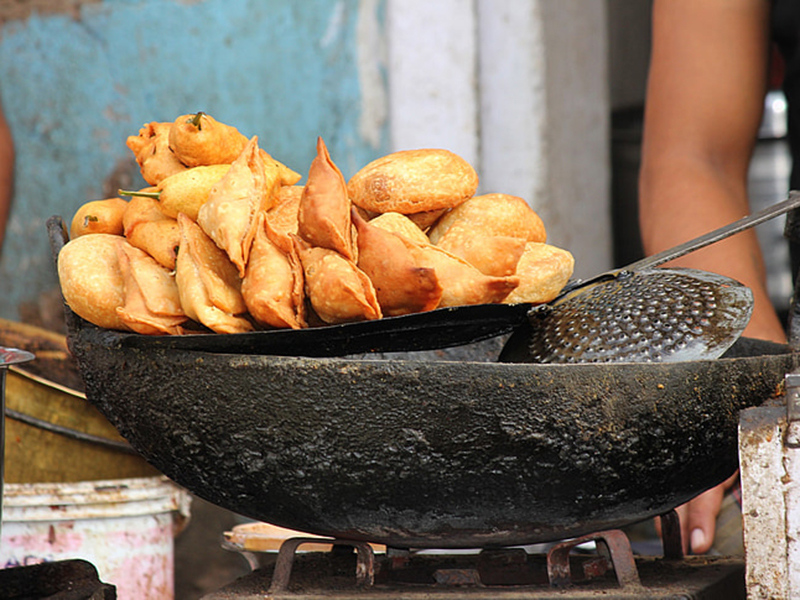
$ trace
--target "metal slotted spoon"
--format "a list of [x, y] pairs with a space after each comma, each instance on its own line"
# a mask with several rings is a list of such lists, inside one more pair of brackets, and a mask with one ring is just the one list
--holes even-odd
[[590, 279], [569, 284], [553, 302], [533, 308], [528, 315], [528, 324], [516, 330], [504, 347], [500, 360], [506, 362], [564, 363], [589, 362], [645, 362], [711, 359], [719, 357], [738, 339], [749, 321], [753, 310], [753, 297], [750, 289], [728, 277], [693, 269], [655, 267], [755, 226], [800, 206], [800, 192], [790, 192], [788, 199], [699, 237], [621, 268], [601, 274]]

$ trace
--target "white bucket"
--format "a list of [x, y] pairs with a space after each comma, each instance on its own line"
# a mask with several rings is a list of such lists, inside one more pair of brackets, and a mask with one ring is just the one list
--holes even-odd
[[118, 600], [172, 600], [174, 596], [174, 537], [185, 524], [189, 515], [190, 495], [165, 477], [142, 478], [68, 483], [44, 483], [6, 484], [4, 489], [0, 551], [0, 567], [5, 568], [80, 557], [94, 564], [102, 581], [116, 586]]

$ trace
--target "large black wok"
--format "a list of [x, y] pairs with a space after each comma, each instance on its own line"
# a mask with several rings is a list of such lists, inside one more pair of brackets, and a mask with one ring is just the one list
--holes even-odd
[[542, 542], [632, 523], [668, 511], [729, 476], [737, 467], [737, 411], [763, 402], [777, 391], [785, 373], [798, 365], [798, 356], [788, 353], [682, 363], [549, 365], [299, 358], [138, 349], [121, 346], [118, 334], [84, 323], [70, 331], [69, 342], [85, 380], [87, 396], [143, 456], [172, 479], [211, 502], [256, 519], [308, 532], [384, 543], [396, 547], [479, 547]]
[[84, 379], [87, 397], [150, 463], [201, 498], [255, 519], [311, 533], [382, 543], [395, 547], [483, 547], [544, 542], [634, 523], [668, 511], [727, 478], [737, 467], [737, 426], [739, 410], [760, 404], [779, 393], [785, 374], [799, 365], [800, 356], [783, 346], [740, 339], [729, 358], [691, 362], [546, 365], [406, 359], [314, 358], [197, 351], [171, 348], [93, 326], [67, 310], [68, 343]]

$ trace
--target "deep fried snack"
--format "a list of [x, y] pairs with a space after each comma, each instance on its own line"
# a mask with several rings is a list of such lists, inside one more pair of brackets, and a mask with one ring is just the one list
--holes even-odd
[[177, 117], [170, 127], [168, 135], [168, 142], [171, 149], [182, 163], [190, 167], [219, 164], [230, 164], [240, 155], [248, 141], [247, 137], [239, 132], [237, 128], [219, 122], [211, 116], [203, 112], [199, 112], [195, 114], [188, 114]]
[[[168, 216], [176, 218], [179, 213], [185, 213], [191, 220], [196, 220], [201, 206], [207, 202], [212, 188], [229, 172], [231, 165], [227, 164], [216, 164], [218, 165], [200, 166], [191, 168], [177, 173], [161, 181], [156, 187], [156, 191], [146, 194], [159, 201], [163, 212]], [[130, 192], [130, 196], [143, 195], [143, 192]]]
[[295, 185], [289, 186], [284, 185], [280, 188], [275, 206], [268, 210], [266, 216], [271, 226], [275, 231], [287, 234], [297, 234], [298, 230], [298, 214], [300, 202], [304, 186]]
[[346, 182], [341, 172], [331, 159], [323, 140], [320, 136], [317, 141], [317, 154], [310, 167], [307, 182], [302, 193], [298, 213], [298, 235], [311, 245], [333, 250], [353, 261], [354, 257], [351, 229], [350, 204]]
[[[169, 146], [182, 163], [190, 167], [219, 164], [230, 164], [241, 154], [249, 139], [234, 127], [219, 122], [204, 112], [179, 116], [171, 125], [168, 136]], [[278, 169], [283, 185], [294, 185], [302, 176], [275, 159], [268, 153], [262, 149], [262, 161], [272, 169]]]
[[369, 278], [355, 263], [336, 252], [327, 248], [313, 247], [296, 235], [292, 238], [296, 246], [304, 270], [306, 295], [314, 311], [323, 322], [331, 324], [377, 319], [381, 318], [382, 314], [375, 290]]
[[101, 200], [90, 201], [84, 204], [76, 211], [71, 222], [70, 231], [70, 238], [73, 239], [81, 235], [92, 233], [106, 233], [114, 235], [123, 235], [123, 215], [128, 206], [128, 202], [121, 198], [115, 197]]
[[181, 325], [188, 320], [181, 307], [177, 284], [172, 273], [157, 262], [145, 252], [128, 244], [121, 244], [118, 248], [119, 265], [124, 284], [124, 305], [115, 308], [119, 318], [133, 331], [146, 335], [170, 334], [175, 335], [183, 333]]
[[497, 235], [516, 237], [532, 242], [546, 242], [546, 232], [543, 222], [536, 212], [521, 198], [505, 194], [494, 193], [473, 197], [444, 214], [428, 232], [431, 242], [440, 246], [442, 238], [448, 235], [466, 235], [488, 236]]
[[424, 244], [429, 243], [428, 238], [422, 230], [408, 217], [399, 213], [393, 212], [388, 212], [377, 216], [369, 220], [369, 223], [374, 226], [399, 235], [403, 235], [412, 240]]
[[178, 224], [176, 219], [166, 216], [161, 209], [159, 201], [146, 197], [133, 197], [127, 204], [127, 208], [123, 216], [123, 231], [126, 238], [131, 245], [146, 252], [160, 264], [170, 270], [174, 270], [180, 241], [180, 234]]
[[432, 310], [439, 304], [443, 291], [434, 269], [420, 266], [412, 253], [397, 235], [365, 221], [354, 208], [351, 215], [357, 231], [358, 255], [358, 266], [370, 279], [375, 289], [378, 302], [384, 315], [393, 316]]
[[443, 289], [443, 294], [438, 306], [442, 307], [501, 302], [519, 283], [518, 276], [494, 277], [485, 275], [476, 268], [465, 261], [433, 245], [416, 243], [404, 237], [398, 236], [410, 250], [419, 264], [434, 269]]
[[347, 184], [349, 194], [353, 203], [367, 210], [378, 213], [393, 212], [412, 214], [454, 207], [474, 195], [478, 185], [478, 175], [469, 163], [454, 153], [441, 149], [421, 149], [395, 152], [374, 160], [358, 171]]
[[181, 240], [176, 267], [176, 279], [182, 308], [188, 317], [218, 333], [237, 333], [251, 331], [253, 327], [250, 321], [243, 316], [248, 311], [240, 290], [241, 282], [237, 270], [224, 251], [217, 247], [213, 240], [205, 234], [201, 228], [182, 213], [177, 217], [181, 235]]
[[484, 236], [466, 232], [455, 235], [451, 232], [443, 238], [437, 246], [463, 259], [487, 275], [501, 277], [512, 275], [516, 272], [517, 264], [525, 249], [527, 242], [522, 238], [498, 235]]
[[288, 328], [299, 329], [307, 326], [305, 318], [304, 286], [303, 269], [291, 238], [287, 235], [273, 230], [263, 211], [257, 217], [256, 232], [241, 289], [244, 300], [250, 314], [258, 323], [278, 328]]
[[125, 143], [133, 153], [136, 161], [140, 168], [141, 175], [149, 185], [157, 185], [161, 180], [187, 168], [170, 149], [168, 140], [171, 123], [151, 122], [144, 125], [140, 130], [138, 136], [129, 136]]
[[239, 157], [232, 163], [228, 172], [210, 191], [208, 201], [201, 206], [198, 212], [197, 224], [228, 254], [230, 259], [238, 269], [240, 277], [244, 277], [245, 270], [256, 229], [258, 213], [272, 207], [276, 201], [281, 179], [276, 168], [265, 167], [258, 145], [258, 139], [255, 135], [247, 144]]
[[438, 209], [440, 210], [424, 211], [407, 215], [409, 219], [423, 231], [427, 232], [430, 228], [441, 216], [447, 212], [447, 209]]
[[504, 303], [513, 303], [526, 302], [538, 304], [548, 302], [556, 298], [573, 273], [574, 265], [574, 258], [570, 252], [554, 246], [542, 243], [529, 242], [518, 264], [516, 272], [520, 280], [520, 285], [504, 299]]
[[128, 327], [118, 316], [116, 309], [124, 304], [125, 299], [123, 278], [119, 268], [118, 248], [127, 243], [122, 236], [100, 233], [81, 235], [70, 241], [62, 247], [58, 255], [57, 268], [62, 295], [67, 305], [80, 317], [100, 327], [128, 331]]

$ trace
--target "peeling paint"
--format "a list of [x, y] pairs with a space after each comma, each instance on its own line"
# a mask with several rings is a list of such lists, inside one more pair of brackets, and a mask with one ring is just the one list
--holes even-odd
[[102, 0], [18, 0], [20, 1], [0, 2], [0, 24], [11, 21], [25, 20], [34, 14], [46, 15], [47, 14], [61, 14], [66, 15], [76, 20], [80, 17], [81, 6], [88, 4], [97, 4], [102, 2]]

